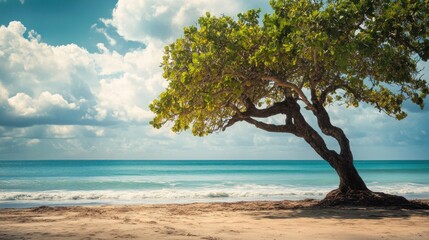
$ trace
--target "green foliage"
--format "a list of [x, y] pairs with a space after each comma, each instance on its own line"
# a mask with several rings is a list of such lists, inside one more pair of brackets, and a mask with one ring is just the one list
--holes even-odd
[[322, 1], [298, 0], [279, 0], [270, 2], [274, 11], [261, 19], [259, 10], [251, 10], [234, 18], [226, 16], [216, 17], [208, 13], [198, 20], [198, 25], [185, 28], [183, 37], [166, 47], [162, 65], [164, 72], [163, 76], [168, 80], [169, 86], [149, 107], [156, 115], [151, 124], [158, 129], [167, 122], [173, 122], [173, 131], [182, 131], [191, 128], [194, 135], [202, 136], [224, 128], [232, 117], [238, 112], [245, 111], [248, 101], [261, 108], [268, 107], [290, 95], [302, 100], [302, 96], [286, 85], [264, 80], [272, 76], [284, 83], [290, 84], [300, 89], [309, 89], [312, 94], [310, 104], [321, 102], [326, 105], [339, 101], [355, 107], [361, 102], [369, 103], [381, 111], [398, 119], [403, 119], [406, 115], [402, 108], [402, 102], [409, 100], [423, 108], [425, 98], [429, 91], [427, 82], [419, 77], [416, 62], [429, 59], [429, 0], [406, 1], [382, 0], [375, 1], [367, 0]]

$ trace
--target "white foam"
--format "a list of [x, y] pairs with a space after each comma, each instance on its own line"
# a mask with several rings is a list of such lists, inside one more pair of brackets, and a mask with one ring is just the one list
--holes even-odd
[[[26, 202], [30, 201], [35, 202], [55, 203], [68, 202], [98, 202], [149, 203], [167, 202], [171, 203], [180, 202], [211, 201], [272, 200], [290, 199], [293, 200], [309, 198], [321, 199], [331, 190], [336, 186], [315, 187], [287, 186], [246, 184], [231, 187], [219, 186], [209, 186], [202, 188], [186, 189], [168, 188], [153, 190], [102, 190], [80, 191], [63, 191], [59, 190], [53, 191], [23, 192], [0, 192], [0, 202]], [[374, 185], [369, 187], [374, 191], [379, 191], [392, 194], [407, 196], [429, 197], [429, 185], [408, 183], [406, 184], [395, 184], [386, 186]]]
[[383, 192], [391, 194], [402, 195], [428, 195], [429, 198], [429, 185], [420, 184], [412, 183], [401, 183], [385, 185], [373, 184], [369, 183], [368, 186], [372, 191]]
[[209, 200], [213, 198], [230, 198], [234, 199], [257, 198], [266, 198], [266, 199], [282, 197], [287, 198], [288, 196], [294, 198], [302, 196], [312, 196], [316, 197], [325, 195], [329, 189], [325, 189], [305, 188], [301, 189], [285, 187], [252, 185], [249, 184], [236, 186], [229, 188], [224, 187], [212, 188], [182, 189], [174, 189], [142, 190], [116, 191], [108, 190], [86, 191], [50, 191], [28, 192], [0, 192], [0, 201], [62, 201], [85, 200], [104, 200], [143, 201], [147, 199], [174, 200]]

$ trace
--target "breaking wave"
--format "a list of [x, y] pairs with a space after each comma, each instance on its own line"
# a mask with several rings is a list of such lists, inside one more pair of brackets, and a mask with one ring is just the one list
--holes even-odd
[[[46, 204], [55, 203], [80, 204], [93, 202], [100, 203], [175, 203], [201, 202], [222, 201], [240, 201], [263, 200], [281, 200], [285, 199], [294, 200], [310, 198], [319, 199], [323, 198], [334, 186], [316, 187], [285, 186], [267, 185], [245, 184], [228, 187], [212, 187], [188, 189], [173, 189], [169, 188], [153, 190], [101, 190], [79, 191], [63, 191], [59, 190], [51, 191], [24, 192], [20, 191], [0, 192], [0, 205], [5, 202], [25, 202], [42, 203]], [[429, 196], [429, 186], [421, 184], [408, 183], [384, 186], [369, 184], [370, 189], [391, 194], [401, 195], [410, 198], [420, 198]]]

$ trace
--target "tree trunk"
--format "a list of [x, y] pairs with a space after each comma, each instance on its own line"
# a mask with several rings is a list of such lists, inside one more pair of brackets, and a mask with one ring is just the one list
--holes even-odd
[[336, 171], [339, 177], [339, 185], [338, 190], [342, 193], [348, 193], [348, 192], [357, 190], [360, 191], [369, 191], [369, 190], [363, 180], [360, 176], [353, 163], [353, 160], [347, 159], [339, 159], [339, 160], [332, 163], [332, 166]]
[[353, 159], [344, 159], [338, 158], [332, 162], [332, 158], [328, 161], [336, 171], [339, 177], [339, 188], [328, 193], [324, 199], [318, 204], [321, 206], [375, 206], [391, 207], [394, 206], [404, 208], [428, 208], [429, 205], [411, 202], [401, 196], [397, 196], [369, 190], [357, 171], [353, 163]]
[[[353, 156], [349, 141], [343, 130], [331, 124], [330, 117], [323, 104], [317, 101], [316, 93], [312, 92], [312, 100], [316, 102], [313, 107], [313, 113], [317, 119], [318, 125], [323, 134], [335, 138], [341, 148], [339, 153], [328, 149], [323, 139], [318, 141], [316, 144], [323, 145], [319, 151], [316, 150], [322, 158], [329, 162], [331, 166], [335, 169], [339, 177], [339, 184], [338, 191], [343, 194], [345, 194], [356, 191], [370, 191], [356, 169], [353, 162]], [[314, 137], [307, 139], [310, 141], [314, 139]], [[309, 125], [308, 128], [312, 128]]]
[[333, 137], [337, 140], [341, 149], [340, 154], [328, 148], [325, 141], [318, 132], [313, 129], [306, 121], [305, 119], [299, 111], [299, 105], [293, 115], [298, 131], [298, 136], [303, 137], [306, 142], [318, 153], [318, 155], [328, 162], [335, 170], [339, 177], [339, 186], [338, 190], [342, 193], [347, 193], [354, 190], [361, 191], [370, 191], [360, 176], [353, 163], [353, 155], [351, 151], [349, 141], [342, 130], [332, 125], [329, 118], [328, 114], [321, 104], [318, 109], [313, 111], [318, 120], [318, 124], [321, 130], [325, 135]]

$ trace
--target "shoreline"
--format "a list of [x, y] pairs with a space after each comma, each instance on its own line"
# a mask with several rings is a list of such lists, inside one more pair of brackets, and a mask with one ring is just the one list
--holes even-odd
[[[88, 206], [70, 206], [50, 207], [44, 206], [32, 208], [0, 209], [0, 239], [158, 239], [207, 239], [211, 240], [230, 239], [349, 239], [353, 240], [362, 239], [427, 239], [429, 232], [427, 225], [429, 221], [429, 210], [425, 209], [410, 210], [406, 209], [350, 207], [346, 208], [319, 208], [314, 206], [319, 200], [284, 201], [217, 202], [209, 203], [120, 205]], [[429, 199], [420, 199], [419, 201], [429, 204]]]

